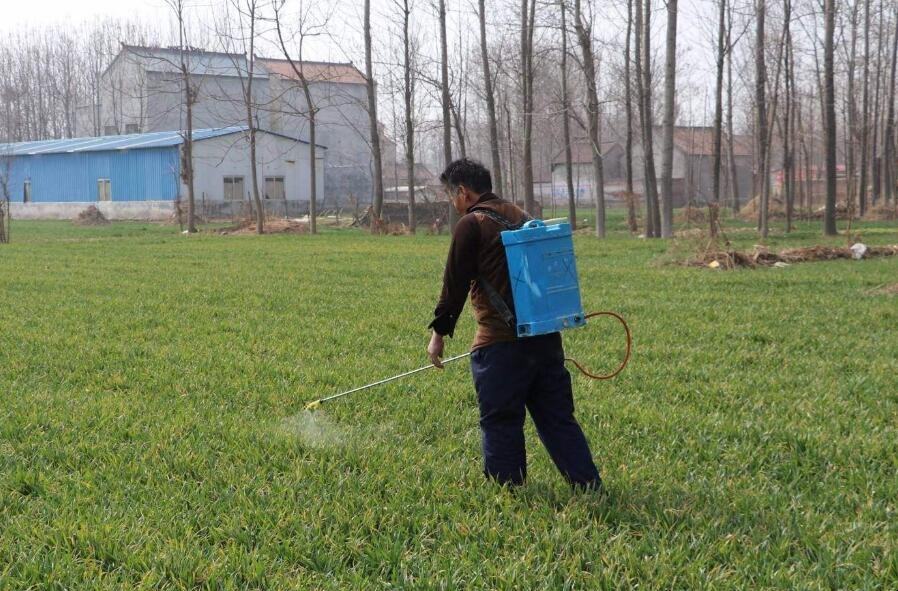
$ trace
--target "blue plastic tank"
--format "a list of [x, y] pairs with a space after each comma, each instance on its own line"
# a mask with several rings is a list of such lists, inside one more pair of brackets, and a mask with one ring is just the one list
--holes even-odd
[[516, 332], [519, 337], [526, 337], [557, 332], [561, 330], [583, 326], [585, 321], [581, 300], [570, 225], [566, 223], [547, 225], [541, 220], [530, 220], [519, 230], [502, 231], [501, 236], [506, 253], [517, 324]]

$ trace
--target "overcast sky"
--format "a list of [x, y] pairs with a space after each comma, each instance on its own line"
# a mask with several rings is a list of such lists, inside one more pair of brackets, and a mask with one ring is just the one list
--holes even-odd
[[[0, 0], [4, 4], [3, 17], [0, 21], [0, 34], [25, 29], [55, 25], [68, 26], [106, 17], [142, 21], [163, 32], [171, 28], [170, 11], [162, 0]], [[710, 47], [712, 21], [716, 18], [713, 0], [680, 0], [678, 47], [681, 74], [677, 83], [684, 95], [688, 89], [693, 106], [681, 105], [682, 111], [692, 111], [698, 119], [706, 109], [704, 96], [713, 86], [713, 54]], [[363, 64], [361, 28], [361, 0], [323, 0], [322, 5], [336, 6], [329, 28], [333, 38], [314, 39], [307, 47], [305, 59], [339, 61], [354, 61], [360, 68]], [[467, 43], [476, 48], [479, 36], [476, 26], [476, 3], [472, 0], [448, 0], [450, 39], [467, 36]], [[388, 32], [395, 29], [400, 21], [393, 0], [372, 0], [377, 57], [383, 58], [392, 52], [385, 51], [392, 37]], [[595, 22], [596, 36], [602, 38], [622, 37], [626, 24], [623, 3], [599, 0], [596, 4], [603, 13]], [[187, 0], [190, 11], [211, 36], [214, 16], [211, 6], [221, 2], [210, 0]], [[436, 28], [430, 17], [433, 0], [416, 0], [415, 4], [421, 18], [426, 15], [428, 28], [421, 35], [425, 44], [436, 43]], [[662, 1], [656, 0], [654, 45], [662, 55], [665, 18]], [[504, 18], [511, 27], [515, 26], [513, 13], [503, 17], [495, 8], [492, 23], [501, 26]], [[277, 55], [276, 48], [263, 46], [258, 49], [259, 54]], [[487, 5], [499, 6], [511, 0], [490, 0]], [[401, 58], [400, 51], [394, 51], [395, 61]], [[436, 55], [436, 46], [429, 49]]]

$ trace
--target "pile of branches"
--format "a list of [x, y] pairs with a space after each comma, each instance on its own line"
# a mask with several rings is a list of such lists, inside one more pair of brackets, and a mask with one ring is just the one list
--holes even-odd
[[87, 226], [104, 225], [109, 223], [109, 221], [99, 209], [95, 205], [91, 205], [81, 212], [78, 215], [74, 222], [75, 224]]
[[[755, 246], [751, 252], [741, 252], [733, 249], [719, 250], [707, 250], [697, 257], [692, 258], [683, 263], [687, 266], [705, 267], [730, 270], [738, 268], [752, 268], [789, 265], [794, 263], [824, 261], [838, 259], [854, 259], [854, 253], [850, 248], [844, 247], [813, 246], [807, 247], [786, 249], [774, 254], [762, 246]], [[863, 258], [898, 256], [898, 244], [888, 246], [868, 246]]]
[[[263, 234], [304, 234], [309, 233], [309, 224], [305, 222], [293, 219], [273, 218], [268, 218], [263, 225]], [[223, 235], [251, 235], [257, 233], [257, 226], [255, 220], [246, 220], [234, 226], [218, 230], [217, 233]]]
[[869, 209], [864, 217], [869, 220], [882, 221], [893, 221], [898, 220], [898, 206], [893, 206], [885, 204], [881, 204]]

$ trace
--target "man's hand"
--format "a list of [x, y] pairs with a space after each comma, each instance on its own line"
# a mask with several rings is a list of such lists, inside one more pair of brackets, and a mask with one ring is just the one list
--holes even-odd
[[435, 367], [442, 369], [443, 365], [441, 360], [444, 350], [444, 343], [443, 336], [434, 331], [427, 348], [427, 353], [431, 361]]

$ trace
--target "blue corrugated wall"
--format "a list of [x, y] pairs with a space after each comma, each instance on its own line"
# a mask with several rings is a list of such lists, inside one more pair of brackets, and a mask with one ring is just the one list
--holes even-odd
[[179, 146], [171, 147], [98, 152], [83, 152], [56, 154], [40, 154], [11, 157], [11, 181], [9, 187], [12, 201], [23, 202], [24, 180], [31, 179], [31, 202], [84, 202], [96, 201], [98, 196], [97, 181], [101, 178], [111, 179], [111, 201], [175, 200], [178, 196], [180, 171]]

